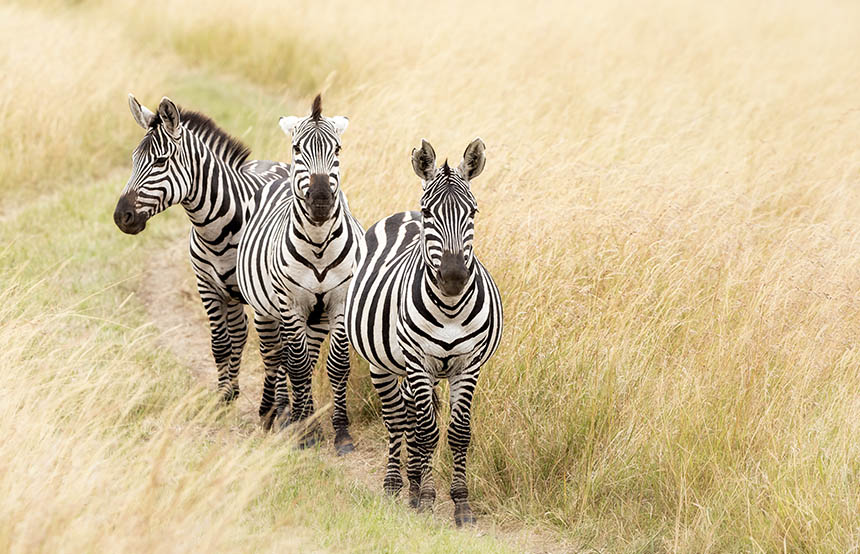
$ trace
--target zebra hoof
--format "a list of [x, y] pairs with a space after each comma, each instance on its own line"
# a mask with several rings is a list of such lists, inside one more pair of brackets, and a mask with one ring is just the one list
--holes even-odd
[[455, 524], [457, 527], [470, 526], [476, 524], [477, 521], [471, 510], [469, 504], [464, 502], [455, 506], [454, 517]]
[[232, 388], [225, 390], [221, 391], [221, 395], [220, 399], [224, 404], [229, 405], [238, 398], [239, 394], [239, 388]]
[[291, 422], [291, 418], [290, 417], [291, 413], [289, 407], [278, 407], [275, 412], [275, 416], [273, 420], [273, 425], [277, 424], [278, 429], [283, 430], [287, 428]]
[[260, 423], [263, 430], [267, 432], [271, 430], [273, 425], [276, 418], [276, 415], [274, 411], [271, 411], [260, 416]]
[[342, 456], [355, 450], [353, 440], [347, 429], [340, 429], [336, 431], [334, 444], [337, 456]]
[[306, 427], [307, 422], [297, 422], [297, 426], [301, 429], [299, 436], [298, 449], [303, 450], [317, 446], [323, 439], [321, 431], [317, 425], [311, 423], [310, 427]]
[[397, 473], [386, 475], [384, 480], [383, 487], [385, 493], [390, 496], [397, 496], [402, 488], [403, 483], [401, 475]]
[[416, 507], [418, 512], [427, 512], [432, 511], [435, 500], [435, 490], [430, 492], [423, 492], [418, 496], [417, 503]]
[[411, 508], [417, 509], [419, 506], [419, 494], [420, 488], [418, 484], [410, 484], [409, 497], [409, 504]]
[[300, 450], [308, 449], [317, 446], [320, 442], [320, 438], [317, 433], [310, 433], [306, 435], [299, 441], [298, 446]]

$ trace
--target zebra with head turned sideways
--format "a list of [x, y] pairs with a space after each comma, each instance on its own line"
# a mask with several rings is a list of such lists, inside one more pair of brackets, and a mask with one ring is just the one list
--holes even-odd
[[497, 349], [502, 333], [502, 305], [499, 292], [489, 274], [473, 253], [474, 217], [478, 208], [469, 183], [482, 172], [485, 162], [485, 145], [477, 138], [466, 149], [462, 163], [456, 168], [449, 167], [447, 161], [437, 169], [434, 150], [426, 140], [412, 155], [412, 166], [422, 182], [421, 212], [403, 212], [388, 217], [368, 228], [347, 297], [347, 332], [352, 345], [370, 364], [371, 379], [382, 401], [382, 416], [389, 435], [389, 451], [384, 487], [387, 493], [396, 494], [402, 486], [400, 459], [402, 440], [406, 438], [408, 457], [407, 471], [411, 504], [421, 510], [431, 508], [436, 496], [430, 462], [439, 438], [434, 387], [443, 377], [449, 379], [451, 415], [448, 437], [454, 464], [450, 495], [455, 504], [456, 525], [474, 523], [465, 479], [466, 455], [471, 435], [471, 405], [480, 368]]
[[257, 190], [267, 183], [284, 181], [289, 174], [289, 164], [257, 160], [247, 161], [249, 149], [221, 129], [208, 117], [196, 112], [181, 109], [168, 98], [163, 98], [155, 114], [129, 95], [129, 106], [135, 120], [147, 133], [132, 154], [132, 174], [116, 205], [114, 220], [119, 229], [128, 234], [137, 234], [145, 228], [148, 219], [175, 204], [182, 204], [192, 224], [190, 239], [190, 253], [198, 290], [210, 323], [211, 347], [218, 373], [218, 388], [224, 401], [232, 401], [239, 393], [238, 375], [242, 351], [247, 337], [247, 321], [235, 274], [238, 242], [245, 225], [244, 206]]
[[[346, 407], [346, 390], [350, 367], [348, 345], [344, 322], [344, 305], [359, 239], [364, 233], [363, 228], [351, 214], [339, 181], [339, 160], [341, 136], [348, 124], [347, 117], [322, 117], [321, 97], [317, 96], [308, 117], [281, 117], [280, 126], [291, 139], [293, 162], [289, 185], [275, 184], [260, 189], [248, 206], [248, 224], [239, 246], [237, 273], [240, 290], [255, 311], [255, 322], [271, 330], [260, 335], [266, 375], [260, 414], [264, 427], [270, 427], [277, 418], [284, 425], [304, 421], [314, 410], [311, 388], [311, 375], [325, 337], [331, 331], [326, 367], [333, 393], [333, 423], [337, 453], [341, 454], [353, 450]], [[315, 426], [305, 430], [301, 445], [307, 446], [318, 440]], [[286, 376], [292, 388], [291, 407], [286, 390]], [[283, 348], [283, 359], [276, 355]]]

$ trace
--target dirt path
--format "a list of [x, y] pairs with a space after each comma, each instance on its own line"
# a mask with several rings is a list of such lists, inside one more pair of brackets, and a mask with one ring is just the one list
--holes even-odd
[[[187, 251], [187, 239], [182, 238], [170, 244], [152, 257], [138, 293], [145, 305], [150, 318], [160, 331], [158, 342], [186, 365], [195, 377], [206, 386], [215, 389], [216, 373], [209, 346], [208, 322], [196, 291]], [[337, 457], [332, 448], [322, 450], [326, 459], [369, 490], [382, 494], [381, 488], [387, 451], [381, 426], [377, 429], [372, 426], [352, 429], [356, 442], [356, 450], [348, 456]], [[251, 330], [243, 359], [240, 380], [241, 395], [236, 403], [243, 425], [234, 431], [244, 435], [254, 429], [258, 420], [257, 409], [262, 389], [262, 364], [257, 349], [256, 334]], [[474, 533], [489, 534], [525, 552], [572, 552], [573, 547], [558, 541], [547, 534], [519, 526], [498, 526], [489, 514], [482, 514]], [[453, 525], [453, 504], [448, 497], [438, 481], [439, 492], [433, 515], [441, 522]]]

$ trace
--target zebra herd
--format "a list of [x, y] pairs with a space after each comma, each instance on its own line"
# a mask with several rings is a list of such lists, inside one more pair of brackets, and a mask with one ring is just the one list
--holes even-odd
[[199, 293], [209, 319], [212, 351], [217, 370], [219, 395], [228, 403], [239, 394], [238, 372], [248, 330], [244, 304], [252, 306], [265, 374], [259, 413], [262, 427], [295, 429], [303, 448], [320, 441], [320, 430], [313, 418], [312, 373], [325, 338], [330, 336], [326, 368], [334, 399], [332, 422], [338, 455], [354, 450], [346, 407], [346, 389], [350, 370], [349, 343], [369, 362], [371, 381], [382, 402], [382, 417], [388, 433], [388, 458], [383, 490], [395, 496], [402, 489], [401, 449], [406, 444], [410, 504], [422, 511], [432, 508], [435, 496], [431, 462], [439, 437], [435, 387], [441, 379], [449, 379], [451, 416], [447, 437], [455, 461], [450, 492], [457, 526], [474, 522], [465, 479], [466, 454], [471, 434], [471, 405], [480, 369], [498, 347], [502, 330], [502, 305], [498, 288], [473, 253], [474, 219], [478, 207], [469, 185], [485, 168], [485, 144], [477, 138], [468, 146], [459, 167], [437, 166], [435, 152], [426, 140], [412, 152], [412, 164], [423, 188], [420, 211], [398, 212], [364, 230], [350, 210], [339, 180], [339, 154], [347, 117], [323, 117], [320, 95], [316, 97], [307, 117], [282, 117], [278, 123], [291, 140], [292, 164], [248, 159], [250, 150], [201, 113], [181, 109], [165, 96], [154, 114], [129, 94], [129, 105], [135, 121], [147, 132], [132, 154], [133, 172], [116, 205], [113, 219], [121, 231], [135, 235], [144, 229], [148, 219], [172, 205], [181, 203], [191, 221], [190, 253]]

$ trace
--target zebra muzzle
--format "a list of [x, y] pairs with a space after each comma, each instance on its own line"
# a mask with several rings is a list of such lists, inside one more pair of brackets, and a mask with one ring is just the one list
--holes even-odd
[[307, 202], [308, 210], [312, 220], [316, 223], [321, 223], [327, 220], [330, 216], [334, 203], [334, 195], [331, 190], [329, 182], [329, 176], [325, 174], [312, 174], [310, 180], [310, 184], [307, 195]]
[[437, 280], [443, 293], [449, 296], [457, 296], [462, 292], [468, 282], [469, 274], [463, 253], [459, 252], [455, 253], [447, 251], [443, 251]]
[[121, 197], [118, 202], [113, 215], [114, 222], [122, 232], [133, 235], [138, 233], [145, 229], [147, 218], [145, 215], [139, 214], [135, 209], [135, 203], [134, 199], [126, 195]]

